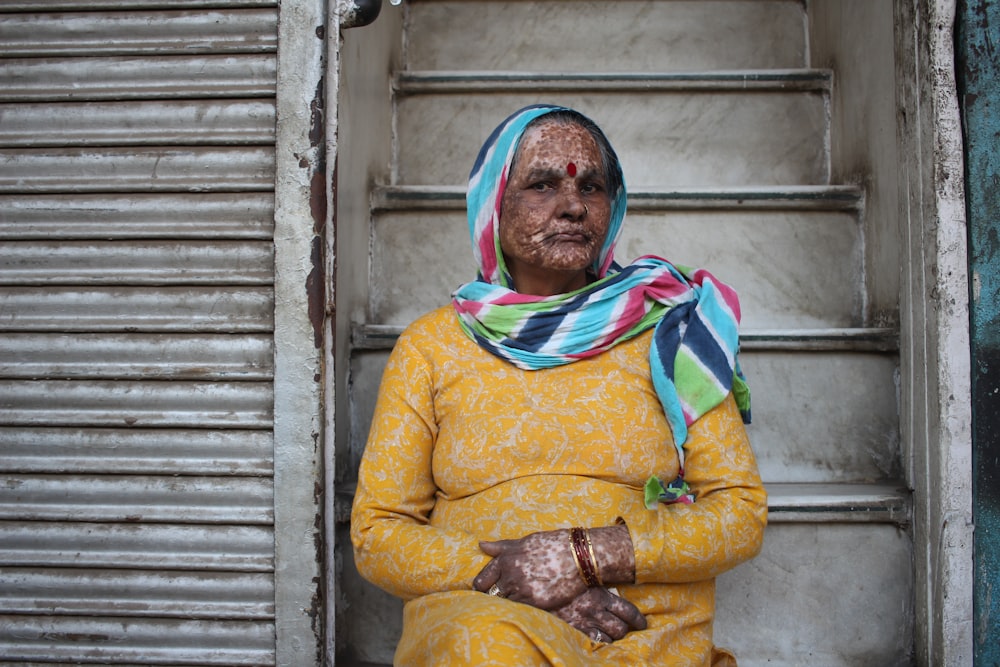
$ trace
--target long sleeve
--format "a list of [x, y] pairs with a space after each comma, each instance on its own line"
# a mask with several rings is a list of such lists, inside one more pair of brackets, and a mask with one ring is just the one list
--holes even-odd
[[732, 396], [700, 419], [691, 427], [686, 447], [685, 476], [697, 500], [692, 504], [659, 505], [656, 509], [634, 512], [624, 517], [630, 530], [635, 551], [637, 583], [661, 583], [688, 582], [709, 579], [757, 555], [761, 547], [767, 519], [767, 497], [759, 476], [755, 459]]
[[489, 560], [478, 547], [479, 538], [464, 531], [445, 529], [429, 525], [429, 518], [435, 504], [436, 487], [432, 472], [432, 457], [437, 431], [434, 408], [431, 369], [427, 361], [403, 336], [398, 342], [385, 369], [368, 441], [359, 472], [359, 480], [352, 513], [351, 534], [358, 570], [367, 579], [387, 591], [404, 599], [441, 591], [469, 589], [473, 578]]

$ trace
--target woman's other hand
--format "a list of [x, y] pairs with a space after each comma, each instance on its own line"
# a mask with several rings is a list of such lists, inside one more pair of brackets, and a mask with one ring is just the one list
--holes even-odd
[[646, 628], [646, 618], [634, 604], [602, 587], [597, 587], [589, 589], [566, 605], [550, 612], [568, 624], [586, 634], [592, 639], [599, 642], [608, 642], [622, 639], [631, 630], [642, 630]]
[[[568, 529], [533, 533], [519, 539], [480, 542], [480, 548], [493, 558], [476, 577], [473, 583], [475, 589], [486, 592], [496, 585], [495, 593], [509, 599], [547, 610], [551, 610], [566, 605], [586, 591], [587, 587], [574, 558]], [[634, 582], [634, 553], [631, 537], [625, 525], [590, 529], [599, 575], [603, 584], [610, 585]]]
[[542, 609], [549, 610], [564, 606], [587, 590], [573, 559], [568, 529], [533, 533], [519, 539], [480, 542], [480, 548], [493, 558], [476, 577], [473, 583], [474, 588], [486, 593], [495, 585], [495, 594]]

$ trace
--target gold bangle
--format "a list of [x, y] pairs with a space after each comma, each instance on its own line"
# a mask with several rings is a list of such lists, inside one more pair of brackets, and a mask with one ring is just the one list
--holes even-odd
[[596, 566], [593, 560], [593, 552], [592, 547], [588, 547], [589, 538], [587, 530], [581, 527], [575, 527], [570, 529], [570, 541], [575, 563], [584, 582], [589, 587], [593, 587], [601, 585]]
[[577, 570], [584, 582], [589, 585], [589, 583], [586, 578], [577, 553], [576, 536], [577, 528], [571, 528], [569, 534], [570, 550]]
[[593, 569], [594, 576], [595, 576], [599, 586], [604, 586], [603, 581], [590, 534], [589, 530], [585, 530], [585, 538]]

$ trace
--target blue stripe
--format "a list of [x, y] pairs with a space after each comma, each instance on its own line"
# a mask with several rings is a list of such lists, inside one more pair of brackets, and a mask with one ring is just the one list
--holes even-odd
[[720, 385], [728, 391], [732, 383], [733, 369], [725, 351], [717, 343], [713, 337], [710, 329], [701, 318], [695, 317], [688, 322], [688, 326], [683, 342], [683, 346], [706, 367]]

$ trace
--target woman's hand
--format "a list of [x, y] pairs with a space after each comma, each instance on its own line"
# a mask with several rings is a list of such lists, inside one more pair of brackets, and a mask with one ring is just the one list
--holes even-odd
[[646, 618], [634, 604], [602, 587], [595, 587], [589, 589], [568, 604], [550, 612], [576, 629], [586, 634], [595, 641], [608, 642], [622, 639], [630, 630], [642, 630], [646, 628]]
[[[533, 533], [519, 539], [481, 542], [479, 547], [493, 558], [476, 577], [473, 583], [475, 589], [486, 593], [495, 585], [502, 596], [515, 601], [526, 603], [541, 609], [552, 610], [568, 604], [588, 589], [574, 560], [569, 529]], [[602, 582], [608, 585], [630, 583], [634, 581], [634, 553], [631, 537], [625, 525], [590, 529], [590, 533]]]
[[549, 610], [564, 606], [586, 591], [587, 587], [580, 575], [572, 555], [568, 529], [533, 533], [519, 539], [481, 542], [479, 547], [493, 558], [474, 579], [473, 585], [475, 589], [486, 593], [495, 584], [501, 596], [519, 602], [526, 603], [541, 609]]

